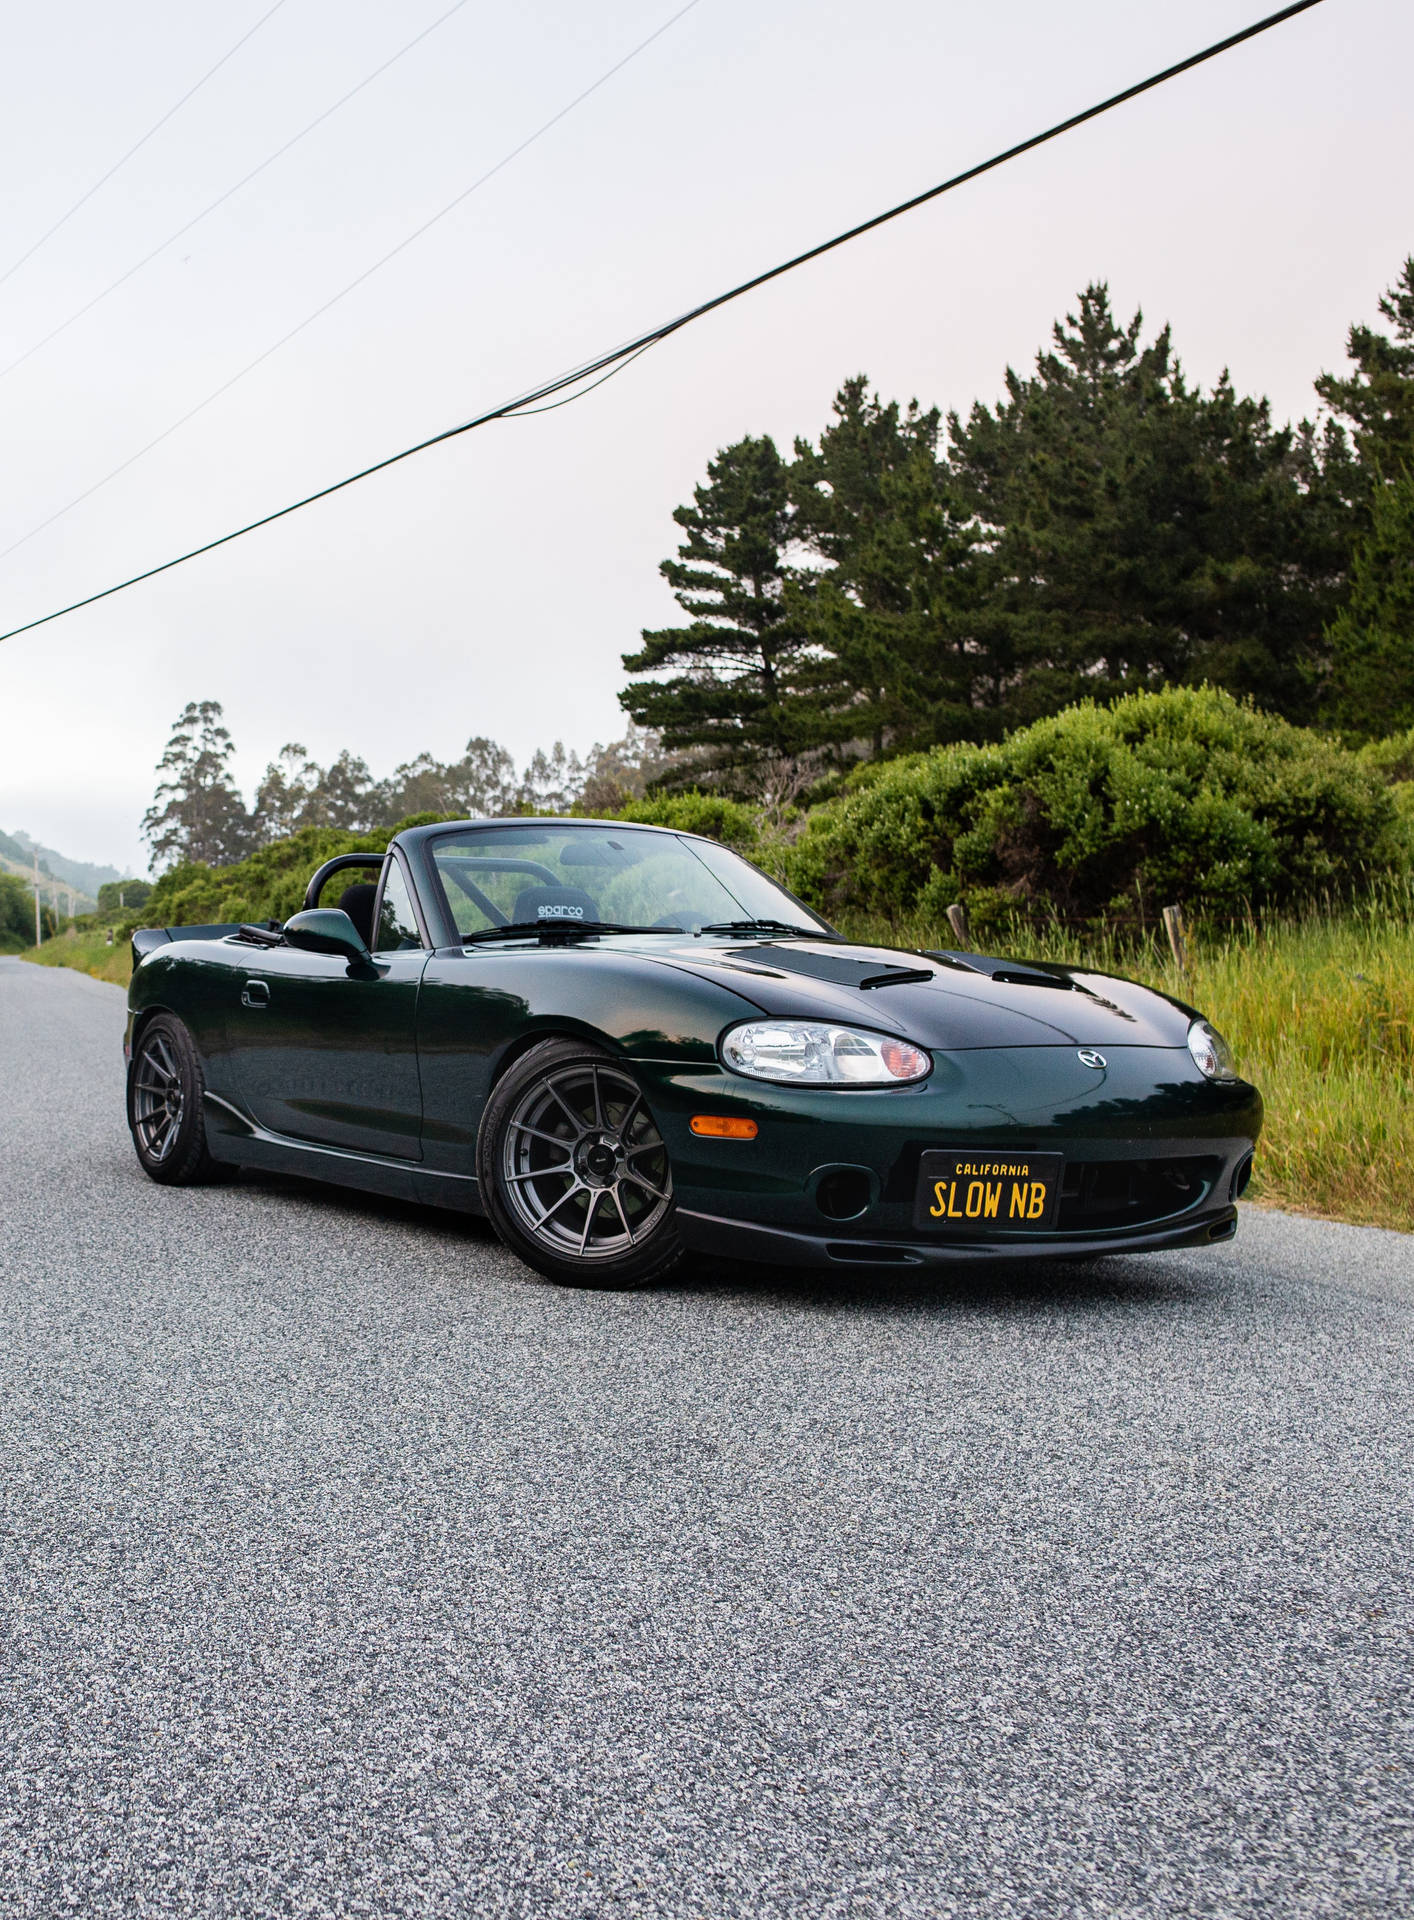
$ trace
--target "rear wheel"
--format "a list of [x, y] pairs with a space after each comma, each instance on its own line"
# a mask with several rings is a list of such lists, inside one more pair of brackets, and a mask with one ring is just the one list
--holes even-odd
[[128, 1120], [139, 1162], [151, 1179], [164, 1184], [195, 1184], [229, 1177], [229, 1170], [213, 1160], [207, 1147], [203, 1110], [204, 1082], [199, 1055], [186, 1027], [174, 1015], [156, 1014], [142, 1029], [131, 1059], [127, 1087]]
[[605, 1054], [577, 1041], [561, 1040], [538, 1046], [509, 1070], [494, 1091], [481, 1125], [478, 1152], [479, 1187], [495, 1228], [508, 1247], [539, 1272], [560, 1283], [597, 1289], [644, 1286], [668, 1273], [682, 1259], [667, 1150], [632, 1074]]

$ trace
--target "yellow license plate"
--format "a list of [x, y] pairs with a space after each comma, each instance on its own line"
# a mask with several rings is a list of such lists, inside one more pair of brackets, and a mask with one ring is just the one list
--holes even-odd
[[940, 1150], [922, 1153], [914, 1225], [925, 1230], [975, 1237], [996, 1232], [1042, 1232], [1055, 1230], [1064, 1166], [1064, 1155]]

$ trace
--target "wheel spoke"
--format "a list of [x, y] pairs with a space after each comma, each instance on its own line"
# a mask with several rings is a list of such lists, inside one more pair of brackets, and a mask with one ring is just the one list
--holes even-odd
[[583, 1228], [580, 1239], [578, 1250], [581, 1256], [586, 1252], [593, 1219], [603, 1196], [604, 1189], [593, 1191], [586, 1214]]
[[165, 1095], [171, 1079], [160, 1082], [151, 1081], [138, 1078], [134, 1083], [138, 1089], [160, 1096]]
[[545, 1082], [546, 1089], [565, 1113], [575, 1130], [576, 1139], [589, 1130], [583, 1117], [574, 1110], [560, 1093], [554, 1079], [552, 1079]]
[[591, 1066], [591, 1083], [593, 1099], [594, 1121], [594, 1130], [602, 1132], [605, 1125], [598, 1066]]
[[543, 1227], [566, 1201], [579, 1193], [587, 1190], [581, 1182], [576, 1181], [541, 1215], [538, 1224]]
[[667, 1201], [670, 1197], [669, 1193], [656, 1186], [631, 1170], [625, 1172], [624, 1178], [653, 1195], [657, 1199], [661, 1201]]
[[562, 1147], [572, 1146], [575, 1142], [566, 1140], [564, 1136], [553, 1134], [531, 1126], [523, 1122], [513, 1120], [509, 1124], [511, 1129]]
[[521, 1183], [557, 1174], [572, 1173], [574, 1164], [570, 1159], [548, 1167], [507, 1175], [508, 1182]]
[[608, 1192], [610, 1192], [617, 1210], [625, 1232], [631, 1245], [635, 1242], [635, 1235], [624, 1208], [618, 1182]]

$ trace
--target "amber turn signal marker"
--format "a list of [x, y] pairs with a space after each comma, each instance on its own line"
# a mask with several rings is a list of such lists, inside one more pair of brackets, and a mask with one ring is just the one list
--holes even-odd
[[752, 1119], [713, 1115], [695, 1115], [690, 1122], [690, 1130], [697, 1135], [717, 1138], [750, 1140], [756, 1138], [758, 1133], [757, 1123]]

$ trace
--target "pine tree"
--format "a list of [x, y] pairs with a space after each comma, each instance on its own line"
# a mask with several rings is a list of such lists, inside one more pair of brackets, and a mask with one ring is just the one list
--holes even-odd
[[1400, 277], [1379, 301], [1379, 312], [1392, 323], [1393, 337], [1362, 324], [1351, 325], [1346, 349], [1356, 371], [1342, 377], [1323, 373], [1315, 383], [1318, 393], [1334, 413], [1350, 423], [1356, 452], [1364, 472], [1367, 494], [1377, 472], [1387, 476], [1405, 470], [1414, 473], [1414, 258], [1406, 259]]
[[1007, 398], [993, 410], [976, 404], [965, 424], [950, 415], [950, 465], [955, 483], [988, 535], [978, 566], [977, 646], [994, 664], [991, 697], [1007, 726], [1023, 723], [1087, 695], [1104, 698], [1167, 683], [1210, 680], [1299, 719], [1312, 711], [1325, 655], [1324, 626], [1334, 609], [1342, 564], [1342, 537], [1324, 498], [1320, 452], [1311, 429], [1274, 428], [1267, 401], [1239, 396], [1225, 374], [1209, 395], [1188, 387], [1166, 328], [1145, 345], [1139, 313], [1124, 327], [1116, 323], [1104, 285], [1091, 285], [1027, 380], [1007, 369]]
[[215, 701], [189, 702], [177, 721], [157, 770], [163, 777], [141, 825], [157, 866], [166, 867], [189, 861], [221, 866], [234, 864], [245, 856], [252, 844], [252, 825], [228, 768], [235, 747], [222, 722], [223, 707]]
[[862, 374], [846, 382], [834, 399], [834, 420], [821, 434], [818, 448], [798, 438], [790, 477], [798, 540], [825, 565], [821, 571], [799, 571], [787, 588], [787, 605], [816, 649], [804, 678], [830, 712], [816, 732], [839, 744], [864, 739], [872, 756], [969, 731], [976, 660], [970, 657], [966, 616], [972, 600], [966, 568], [973, 541], [936, 458], [940, 412], [882, 402]]
[[1353, 743], [1378, 738], [1414, 727], [1414, 473], [1404, 468], [1393, 481], [1377, 481], [1370, 500], [1370, 529], [1356, 547], [1351, 566], [1349, 599], [1330, 628], [1332, 663], [1327, 714]]
[[814, 703], [798, 687], [799, 670], [808, 646], [787, 613], [784, 591], [792, 526], [786, 465], [770, 437], [747, 438], [721, 451], [709, 464], [707, 484], [695, 488], [693, 505], [676, 508], [673, 517], [686, 534], [675, 559], [662, 561], [660, 570], [692, 624], [643, 633], [643, 647], [622, 660], [629, 673], [650, 674], [679, 669], [670, 679], [634, 679], [619, 696], [635, 724], [660, 732], [666, 749], [706, 748], [698, 767], [731, 781], [735, 771], [763, 754], [790, 752], [809, 742]]

